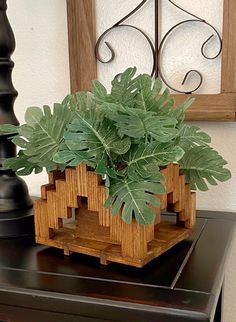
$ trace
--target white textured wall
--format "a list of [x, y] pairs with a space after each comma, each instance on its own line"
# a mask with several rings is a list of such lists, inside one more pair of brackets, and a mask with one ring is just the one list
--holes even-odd
[[[15, 113], [20, 122], [24, 122], [24, 113], [27, 107], [32, 106], [38, 106], [42, 107], [45, 104], [51, 105], [55, 102], [60, 102], [70, 90], [69, 77], [69, 67], [66, 12], [66, 2], [63, 0], [42, 0], [38, 1], [32, 0], [8, 0], [8, 16], [16, 38], [16, 49], [12, 57], [15, 64], [13, 72], [13, 79], [14, 85], [19, 94], [15, 104]], [[24, 178], [27, 183], [32, 195], [39, 195], [40, 186], [47, 181], [47, 175], [44, 173], [37, 176], [33, 175]]]
[[[34, 105], [40, 106], [59, 101], [69, 92], [69, 75], [67, 42], [66, 9], [65, 0], [8, 0], [8, 15], [16, 37], [17, 45], [13, 58], [16, 64], [13, 75], [15, 88], [20, 92], [15, 105], [15, 112], [21, 123], [26, 107]], [[236, 211], [236, 153], [235, 149], [236, 135], [236, 123], [200, 123], [201, 127], [212, 136], [213, 146], [228, 160], [233, 176], [233, 180], [212, 188], [208, 193], [198, 193], [198, 208], [214, 210], [221, 210]], [[150, 51], [140, 36], [136, 32], [126, 29], [115, 31], [110, 40], [116, 39], [114, 47], [118, 55], [116, 61], [109, 65], [99, 65], [99, 77], [107, 85], [113, 76], [130, 65], [136, 65], [139, 72], [149, 72], [152, 64]], [[97, 0], [98, 19], [97, 24], [99, 34], [106, 28], [123, 16], [141, 1], [137, 0]], [[183, 42], [189, 44], [185, 49], [186, 57], [184, 62], [171, 58], [169, 49], [172, 53], [172, 48], [168, 48], [168, 67], [165, 71], [174, 83], [178, 84], [181, 79], [180, 74], [175, 72], [177, 66], [184, 73], [184, 68], [192, 67], [193, 62], [190, 47], [190, 40], [195, 38], [196, 27], [192, 29], [186, 28], [184, 35], [180, 43], [175, 43], [173, 52], [180, 53]], [[236, 322], [236, 307], [234, 303], [234, 295], [236, 288], [236, 280], [234, 272], [236, 265], [235, 253], [236, 245], [235, 241], [226, 276], [224, 316], [224, 322]], [[177, 4], [182, 4], [199, 15], [203, 15], [220, 28], [222, 16], [222, 0], [198, 0], [194, 1], [184, 0], [175, 0]], [[206, 64], [203, 60], [199, 66], [205, 76], [210, 76], [202, 88], [204, 92], [219, 92], [220, 60]], [[149, 4], [133, 18], [132, 22], [140, 25], [153, 38], [154, 17], [153, 13], [154, 1], [150, 0]], [[46, 182], [46, 175], [39, 175], [26, 178], [31, 194], [39, 194], [39, 188], [41, 184]], [[162, 0], [163, 6], [162, 14], [167, 16], [167, 20], [161, 22], [162, 33], [172, 21], [178, 20], [181, 15], [177, 14], [175, 18], [171, 19], [166, 0]], [[192, 53], [199, 56], [199, 46], [196, 42]]]

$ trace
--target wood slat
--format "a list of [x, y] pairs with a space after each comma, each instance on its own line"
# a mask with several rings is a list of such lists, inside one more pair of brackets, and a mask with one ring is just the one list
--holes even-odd
[[56, 180], [55, 185], [56, 183], [56, 191], [58, 204], [57, 205], [57, 216], [61, 218], [67, 218], [65, 219], [71, 218], [72, 214], [71, 209], [68, 207], [71, 207], [71, 203], [69, 201], [67, 197], [71, 190], [72, 189], [67, 189], [67, 186], [65, 181], [63, 180]]
[[[196, 99], [195, 100], [189, 109], [191, 111], [197, 111], [200, 107], [206, 109], [210, 107], [210, 108], [214, 110], [214, 112], [221, 112], [223, 107], [225, 112], [229, 112], [236, 111], [236, 97], [234, 93], [223, 93], [221, 94], [198, 94], [192, 96]], [[193, 95], [183, 94], [172, 95], [176, 102], [176, 106]]]
[[71, 88], [71, 92], [73, 93], [77, 91], [87, 90], [91, 90], [91, 80], [96, 79], [97, 75], [96, 60], [94, 52], [96, 41], [95, 4], [95, 0], [67, 0], [68, 33], [69, 49], [70, 70]]
[[87, 180], [88, 186], [87, 186], [88, 204], [88, 209], [94, 211], [99, 211], [99, 201], [100, 203], [98, 196], [99, 191], [98, 188], [99, 183], [98, 180], [98, 176], [95, 172], [89, 171], [87, 171]]
[[185, 184], [184, 189], [184, 205], [183, 210], [179, 212], [178, 219], [181, 222], [187, 222], [185, 221], [189, 220], [191, 212], [191, 192], [190, 188], [188, 184]]
[[172, 210], [172, 205], [176, 203], [178, 201], [179, 195], [179, 165], [177, 164], [173, 164], [173, 187], [172, 192], [168, 194], [167, 199], [168, 204], [170, 204]]
[[[233, 122], [236, 120], [236, 116], [235, 112], [215, 112], [210, 110], [212, 109], [207, 106], [203, 108], [198, 110], [197, 112], [193, 111], [190, 111], [186, 113], [186, 117], [185, 120], [188, 121], [210, 121], [214, 122], [218, 121]], [[234, 110], [234, 107], [231, 109]]]
[[[236, 93], [223, 93], [219, 94], [208, 94], [190, 95], [195, 97], [195, 100], [191, 107], [187, 111], [185, 120], [190, 121], [235, 121], [236, 107]], [[185, 100], [191, 96], [189, 95], [178, 94], [172, 96], [176, 101], [176, 106]]]
[[174, 189], [173, 184], [174, 176], [173, 178], [174, 172], [174, 167], [173, 163], [172, 163], [167, 166], [167, 175], [166, 186], [166, 190], [167, 194], [171, 193], [173, 190]]
[[38, 200], [34, 201], [34, 211], [35, 227], [36, 241], [38, 237], [39, 238], [42, 238], [40, 239], [46, 240], [50, 239], [52, 236], [51, 231], [49, 227], [48, 213], [47, 208], [47, 202], [43, 200]]
[[122, 226], [121, 211], [115, 216], [111, 216], [110, 223], [110, 235], [111, 241], [117, 241], [121, 242], [122, 238]]
[[55, 188], [55, 184], [48, 183], [50, 184], [46, 184], [41, 186], [41, 198], [46, 200], [47, 198], [47, 191], [54, 190]]
[[88, 195], [88, 187], [86, 171], [87, 171], [86, 168], [87, 170], [86, 164], [83, 163], [76, 167], [77, 177], [77, 185], [78, 183], [77, 189], [78, 195], [82, 197], [87, 197]]
[[76, 208], [79, 206], [78, 201], [78, 190], [77, 173], [76, 169], [69, 168], [65, 170], [66, 182], [64, 194], [66, 196], [67, 202], [67, 206], [69, 207]]
[[222, 60], [221, 91], [228, 93], [232, 92], [236, 93], [236, 35], [235, 31], [236, 27], [236, 0], [224, 0], [224, 10], [223, 37], [222, 35], [223, 41]]
[[[163, 194], [157, 194], [157, 196], [160, 200], [160, 208], [162, 209], [166, 209], [167, 207], [167, 194], [165, 193]], [[165, 178], [164, 182], [163, 183], [167, 188], [167, 180], [168, 172], [167, 167], [165, 167], [160, 170], [162, 171], [160, 171]]]
[[155, 222], [154, 221], [155, 225], [155, 226], [159, 224], [160, 224], [161, 220], [161, 209], [156, 207], [155, 212], [156, 213]]
[[58, 216], [58, 208], [59, 198], [56, 193], [55, 191], [48, 191], [47, 194], [47, 204], [48, 222], [49, 228], [51, 228], [58, 229], [62, 227], [62, 221]]
[[111, 208], [105, 208], [104, 206], [105, 200], [106, 202], [107, 196], [106, 187], [102, 186], [99, 186], [98, 189], [98, 198], [99, 202], [98, 203], [99, 217], [99, 221], [100, 225], [107, 227], [111, 226], [110, 225], [111, 217]]
[[64, 179], [65, 177], [65, 173], [58, 170], [59, 171], [56, 171], [48, 172], [49, 183], [54, 184], [55, 184], [55, 181], [59, 179]]
[[195, 192], [191, 192], [190, 203], [190, 211], [189, 220], [186, 221], [185, 226], [186, 228], [193, 229], [195, 227], [196, 223], [196, 194]]
[[123, 222], [122, 223], [122, 232], [121, 249], [121, 253], [123, 257], [137, 258], [140, 259], [144, 258], [146, 253], [147, 253], [147, 243], [145, 233], [144, 225], [142, 225], [138, 224], [134, 219], [132, 223], [133, 224], [127, 224]]
[[154, 239], [155, 225], [151, 224], [149, 225], [144, 225], [144, 229], [145, 237], [146, 242], [148, 243]]
[[180, 175], [178, 181], [178, 189], [179, 193], [178, 202], [176, 202], [173, 206], [173, 211], [177, 212], [177, 213], [182, 211], [184, 209], [185, 201], [185, 179], [183, 175]]

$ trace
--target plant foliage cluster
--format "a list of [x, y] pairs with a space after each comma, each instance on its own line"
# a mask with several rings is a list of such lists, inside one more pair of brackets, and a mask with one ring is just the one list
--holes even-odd
[[168, 89], [162, 90], [162, 83], [158, 78], [153, 82], [150, 76], [145, 74], [135, 77], [136, 68], [129, 68], [113, 80], [110, 94], [99, 81], [95, 80], [91, 92], [80, 92], [66, 97], [61, 104], [55, 104], [52, 111], [47, 105], [42, 110], [36, 106], [28, 108], [25, 115], [25, 124], [21, 126], [5, 125], [0, 127], [1, 131], [13, 133], [12, 141], [21, 148], [17, 157], [5, 160], [5, 167], [12, 169], [20, 175], [27, 175], [32, 172], [39, 173], [45, 168], [50, 171], [60, 168], [62, 172], [67, 165], [72, 167], [84, 162], [91, 167], [106, 180], [106, 184], [109, 190], [109, 195], [104, 207], [112, 206], [112, 214], [116, 215], [121, 208], [124, 222], [131, 223], [133, 215], [140, 224], [148, 224], [153, 222], [156, 213], [150, 205], [158, 207], [160, 202], [156, 195], [165, 193], [164, 180], [159, 168], [173, 162], [179, 164], [182, 172], [194, 190], [198, 189], [204, 191], [208, 189], [208, 184], [216, 185], [218, 181], [224, 181], [230, 179], [230, 171], [224, 167], [228, 163], [210, 146], [211, 138], [195, 126], [184, 125], [184, 117], [186, 109], [192, 104], [192, 99], [188, 99], [174, 109], [175, 101], [171, 97]]

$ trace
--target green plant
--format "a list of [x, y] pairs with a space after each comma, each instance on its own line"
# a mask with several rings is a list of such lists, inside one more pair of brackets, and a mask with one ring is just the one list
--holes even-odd
[[122, 219], [130, 224], [133, 214], [139, 223], [146, 224], [152, 223], [156, 215], [150, 205], [159, 206], [159, 199], [154, 195], [164, 193], [165, 189], [160, 168], [172, 162], [179, 163], [182, 172], [193, 189], [208, 190], [208, 184], [216, 185], [218, 181], [228, 180], [231, 176], [230, 171], [224, 167], [227, 163], [218, 153], [209, 146], [211, 140], [208, 135], [195, 126], [188, 126], [183, 123], [186, 109], [192, 104], [193, 99], [188, 99], [174, 109], [175, 102], [171, 97], [168, 89], [162, 90], [162, 82], [157, 79], [153, 82], [150, 76], [145, 74], [135, 77], [136, 68], [130, 68], [112, 81], [111, 94], [107, 93], [106, 88], [97, 80], [93, 81], [92, 92], [79, 92], [74, 95], [67, 96], [61, 104], [55, 104], [52, 112], [48, 106], [44, 106], [42, 111], [39, 107], [29, 107], [25, 115], [25, 124], [21, 126], [4, 125], [0, 127], [1, 131], [15, 134], [12, 138], [13, 142], [21, 148], [16, 158], [6, 159], [4, 166], [12, 169], [20, 175], [27, 175], [34, 171], [38, 173], [45, 167], [49, 172], [58, 168], [62, 170], [68, 166], [76, 166], [83, 161], [104, 177], [110, 193], [104, 207], [112, 206], [112, 214], [116, 215], [122, 207]]

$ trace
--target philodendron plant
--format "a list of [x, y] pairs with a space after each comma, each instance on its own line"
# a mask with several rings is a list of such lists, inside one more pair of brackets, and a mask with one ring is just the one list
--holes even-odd
[[160, 167], [173, 163], [178, 163], [183, 174], [193, 190], [208, 190], [208, 184], [216, 185], [218, 181], [227, 181], [231, 176], [230, 171], [224, 167], [228, 163], [210, 146], [211, 138], [196, 126], [191, 126], [183, 124], [186, 109], [192, 104], [193, 100], [188, 99], [175, 108], [175, 102], [167, 89], [162, 90], [162, 82], [157, 78], [154, 82], [149, 75], [143, 74], [135, 77], [136, 68], [129, 68], [112, 81], [111, 94], [98, 80], [92, 81], [92, 92], [80, 92], [66, 97], [61, 104], [55, 104], [53, 110], [48, 106], [28, 108], [25, 115], [25, 124], [20, 126], [4, 125], [0, 127], [0, 131], [14, 133], [11, 140], [20, 147], [17, 157], [8, 159], [4, 163], [5, 168], [14, 170], [19, 175], [28, 175], [33, 172], [40, 173], [45, 167], [47, 171], [77, 166], [83, 161], [97, 173], [103, 176], [108, 190], [108, 197], [105, 203], [105, 207], [112, 206], [112, 214], [116, 215], [122, 208], [122, 218], [126, 223], [131, 223], [133, 215], [140, 224], [149, 224], [153, 222], [155, 217], [155, 212], [150, 205], [159, 207], [160, 203], [156, 194], [161, 194], [165, 192], [164, 179], [160, 171]]

